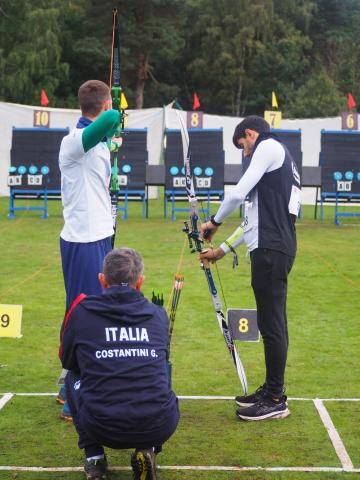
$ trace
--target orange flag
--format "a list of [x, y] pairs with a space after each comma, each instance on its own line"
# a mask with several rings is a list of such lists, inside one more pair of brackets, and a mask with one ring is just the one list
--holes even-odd
[[196, 93], [194, 93], [193, 108], [193, 110], [197, 110], [200, 106], [200, 102], [198, 97]]
[[41, 92], [41, 104], [42, 106], [46, 106], [50, 103], [49, 102], [48, 98], [44, 89], [42, 89]]
[[355, 107], [356, 107], [356, 104], [354, 99], [351, 93], [348, 93], [347, 98], [348, 96], [348, 106], [349, 110], [350, 110]]

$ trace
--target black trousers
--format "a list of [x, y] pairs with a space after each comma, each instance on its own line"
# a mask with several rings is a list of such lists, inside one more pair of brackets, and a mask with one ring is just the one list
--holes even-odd
[[259, 329], [263, 339], [264, 345], [266, 372], [266, 384], [269, 393], [274, 396], [281, 396], [284, 388], [284, 378], [288, 347], [289, 342], [286, 311], [287, 289], [287, 279], [292, 267], [295, 258], [280, 252], [268, 249], [258, 248], [251, 252], [252, 287], [254, 292], [257, 306], [257, 317]]
[[80, 418], [80, 380], [80, 376], [69, 370], [65, 380], [67, 395], [67, 399], [73, 418], [73, 422], [78, 434], [78, 445], [80, 449], [85, 449], [85, 456], [90, 457], [103, 454], [104, 452], [103, 446], [93, 439], [83, 427]]
[[90, 457], [100, 455], [104, 453], [104, 446], [115, 449], [125, 449], [134, 448], [141, 449], [154, 447], [156, 454], [162, 452], [162, 444], [166, 442], [175, 431], [179, 418], [178, 406], [176, 414], [162, 429], [153, 433], [153, 437], [150, 438], [148, 434], [140, 432], [118, 432], [118, 437], [114, 440], [110, 434], [108, 435], [104, 432], [105, 428], [92, 433], [92, 429], [87, 424], [82, 415], [80, 392], [81, 387], [79, 375], [70, 370], [65, 379], [65, 383], [67, 391], [67, 398], [72, 414], [73, 422], [78, 434], [78, 445], [80, 449], [85, 449], [85, 456]]

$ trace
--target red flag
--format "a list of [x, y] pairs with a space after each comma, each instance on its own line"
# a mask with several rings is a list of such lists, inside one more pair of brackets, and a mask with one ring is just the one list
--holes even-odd
[[350, 110], [355, 107], [356, 107], [356, 104], [354, 99], [351, 93], [348, 93], [348, 106], [349, 110]]
[[198, 97], [196, 93], [194, 93], [193, 108], [193, 110], [197, 110], [200, 106], [200, 102]]
[[46, 106], [50, 103], [49, 102], [48, 98], [44, 89], [42, 89], [41, 92], [41, 104], [42, 106]]

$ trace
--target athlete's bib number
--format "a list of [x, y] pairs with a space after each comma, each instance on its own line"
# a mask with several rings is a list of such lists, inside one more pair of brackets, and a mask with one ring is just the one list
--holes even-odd
[[301, 204], [301, 190], [293, 184], [289, 203], [288, 207], [289, 209], [289, 213], [298, 216]]
[[255, 209], [256, 211], [256, 206], [254, 201], [248, 202], [249, 201], [245, 202], [245, 211], [243, 224], [244, 232], [246, 232], [252, 229], [257, 223], [256, 218], [256, 214]]

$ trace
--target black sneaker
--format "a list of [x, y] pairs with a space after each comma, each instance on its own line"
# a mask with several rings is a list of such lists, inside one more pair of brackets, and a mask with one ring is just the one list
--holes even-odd
[[242, 420], [251, 421], [263, 420], [268, 418], [273, 419], [278, 419], [285, 418], [290, 415], [290, 411], [287, 404], [287, 398], [284, 394], [279, 400], [275, 400], [269, 396], [265, 396], [253, 405], [247, 408], [241, 408], [236, 411], [237, 416]]
[[249, 407], [255, 404], [256, 403], [265, 396], [266, 392], [266, 384], [265, 384], [261, 386], [254, 392], [255, 393], [245, 396], [239, 396], [235, 397], [235, 400], [236, 404], [242, 407]]
[[131, 456], [131, 464], [133, 471], [133, 480], [157, 480], [156, 465], [155, 454], [153, 448], [148, 448], [150, 449], [136, 450]]
[[101, 480], [106, 479], [106, 477], [108, 465], [107, 460], [105, 455], [103, 459], [91, 460], [85, 460], [84, 470], [86, 475], [87, 480]]

